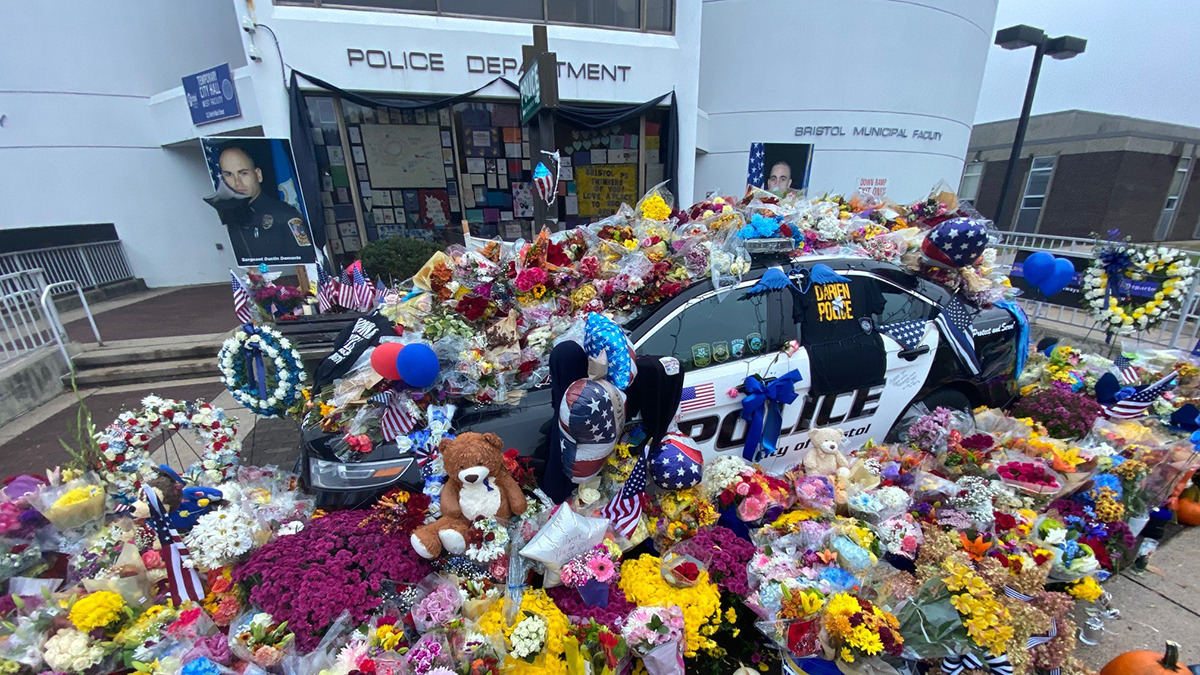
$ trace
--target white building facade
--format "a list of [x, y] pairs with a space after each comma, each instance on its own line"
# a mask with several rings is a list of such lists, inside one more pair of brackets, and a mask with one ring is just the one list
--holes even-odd
[[[409, 236], [464, 220], [482, 236], [528, 236], [518, 192], [530, 169], [529, 138], [512, 119], [518, 93], [498, 77], [517, 82], [524, 44], [531, 44], [531, 23], [546, 23], [550, 49], [558, 55], [560, 100], [577, 110], [626, 109], [660, 99], [625, 119], [601, 127], [566, 121], [555, 127], [556, 144], [571, 161], [556, 215], [565, 224], [593, 220], [616, 199], [633, 199], [666, 177], [685, 206], [713, 190], [735, 195], [744, 189], [753, 143], [801, 158], [792, 181], [812, 192], [856, 190], [865, 180], [899, 200], [917, 199], [943, 178], [954, 188], [962, 170], [996, 9], [994, 0], [808, 0], [517, 0], [501, 3], [470, 0], [385, 0], [302, 1], [190, 0], [167, 3], [133, 0], [102, 4], [63, 0], [20, 7], [0, 30], [0, 256], [12, 250], [70, 244], [87, 226], [119, 237], [133, 273], [154, 287], [222, 281], [234, 263], [224, 228], [202, 199], [213, 188], [198, 138], [212, 136], [292, 137], [292, 116], [287, 85], [293, 70], [337, 88], [328, 90], [302, 79], [311, 127], [321, 147], [293, 147], [316, 157], [318, 194], [304, 194], [310, 213], [319, 208], [334, 257], [352, 258], [358, 247], [381, 236]], [[442, 130], [446, 185], [435, 188], [380, 183], [368, 127], [424, 125]], [[229, 64], [241, 116], [197, 127], [190, 115], [180, 78], [223, 63]], [[404, 105], [469, 93], [443, 110], [411, 110]], [[444, 216], [426, 211], [439, 200], [446, 206]]]

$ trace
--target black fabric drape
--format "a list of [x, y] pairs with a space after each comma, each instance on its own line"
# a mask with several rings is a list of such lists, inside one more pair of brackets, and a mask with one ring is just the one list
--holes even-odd
[[637, 367], [637, 375], [627, 390], [627, 420], [640, 414], [643, 426], [650, 441], [656, 445], [663, 439], [680, 405], [684, 378], [676, 360], [673, 365], [674, 374], [668, 374], [666, 367], [659, 356], [641, 356], [636, 359]]
[[317, 197], [321, 192], [321, 188], [308, 107], [297, 81], [297, 73], [293, 70], [289, 88], [290, 125], [292, 148], [297, 176], [301, 193], [307, 197], [303, 201], [306, 214], [317, 250], [323, 249], [326, 243], [326, 225], [321, 200]]
[[[307, 195], [320, 195], [320, 180], [307, 103], [298, 82], [301, 77], [313, 86], [336, 94], [343, 99], [363, 106], [392, 108], [400, 110], [424, 110], [445, 108], [467, 100], [499, 81], [514, 91], [519, 91], [518, 85], [503, 77], [498, 77], [472, 91], [436, 100], [411, 100], [393, 96], [375, 97], [347, 91], [316, 77], [292, 69], [289, 88], [291, 135], [297, 173], [303, 193]], [[660, 131], [662, 144], [660, 148], [666, 186], [672, 193], [679, 194], [677, 177], [679, 153], [677, 99], [673, 91], [641, 104], [620, 106], [604, 106], [561, 103], [556, 112], [558, 118], [582, 129], [597, 129], [615, 125], [641, 115], [671, 97], [667, 118]], [[305, 199], [306, 214], [318, 247], [324, 247], [326, 240], [326, 226], [323, 209], [317, 199]]]

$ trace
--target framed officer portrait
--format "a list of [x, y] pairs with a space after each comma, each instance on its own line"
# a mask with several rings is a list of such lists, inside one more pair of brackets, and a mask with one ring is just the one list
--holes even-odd
[[200, 139], [215, 193], [205, 199], [217, 212], [226, 228], [238, 266], [249, 267], [261, 265], [278, 266], [312, 263], [316, 260], [314, 242], [297, 176], [290, 143], [287, 139], [262, 138], [211, 137]]

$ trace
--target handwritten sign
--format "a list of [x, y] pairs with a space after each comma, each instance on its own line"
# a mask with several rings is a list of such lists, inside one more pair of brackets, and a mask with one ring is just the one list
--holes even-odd
[[599, 217], [609, 215], [617, 211], [622, 203], [634, 204], [637, 196], [637, 168], [635, 164], [582, 165], [575, 168], [575, 176], [578, 198], [578, 210], [581, 217]]
[[361, 130], [371, 188], [446, 188], [446, 179], [444, 171], [439, 127], [424, 125], [385, 125], [363, 124]]

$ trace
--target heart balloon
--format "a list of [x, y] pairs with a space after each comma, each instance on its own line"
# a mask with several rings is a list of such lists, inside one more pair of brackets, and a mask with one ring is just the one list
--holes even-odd
[[401, 378], [396, 366], [396, 360], [403, 346], [398, 343], [386, 342], [380, 344], [373, 349], [370, 358], [371, 365], [378, 374], [387, 379], [395, 381]]
[[1029, 284], [1034, 287], [1040, 287], [1040, 284], [1049, 277], [1054, 270], [1055, 262], [1055, 257], [1050, 253], [1043, 251], [1039, 251], [1029, 256], [1025, 261], [1023, 265], [1024, 277]]
[[1068, 259], [1055, 257], [1054, 262], [1053, 269], [1049, 276], [1038, 285], [1039, 290], [1047, 297], [1051, 296], [1063, 290], [1073, 282], [1076, 274], [1074, 264]]

